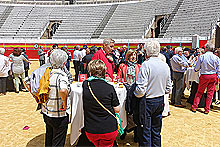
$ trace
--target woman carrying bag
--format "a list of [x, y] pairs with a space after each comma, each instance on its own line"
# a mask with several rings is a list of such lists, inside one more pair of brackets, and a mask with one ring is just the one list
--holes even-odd
[[84, 122], [86, 135], [91, 142], [97, 147], [102, 146], [109, 147], [113, 146], [113, 144], [115, 140], [118, 133], [118, 124], [116, 119], [114, 115], [120, 112], [120, 106], [119, 101], [117, 95], [113, 86], [109, 84], [105, 81], [106, 67], [103, 61], [99, 60], [92, 60], [88, 65], [88, 70], [91, 76], [90, 78], [83, 82], [83, 100], [84, 118]]

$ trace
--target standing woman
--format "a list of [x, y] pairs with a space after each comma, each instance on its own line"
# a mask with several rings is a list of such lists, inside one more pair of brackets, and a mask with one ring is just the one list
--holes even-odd
[[[24, 62], [22, 61], [25, 61], [29, 63], [31, 63], [22, 55], [21, 54], [21, 50], [17, 48], [15, 48], [14, 47], [13, 52], [9, 57], [11, 58], [12, 62], [12, 72], [14, 76], [14, 83], [16, 91], [16, 93], [19, 93], [19, 86], [20, 82], [19, 77], [23, 80], [25, 77]], [[27, 89], [25, 86], [26, 90], [27, 92]]]
[[6, 83], [8, 75], [9, 67], [9, 61], [8, 57], [4, 56], [5, 50], [4, 48], [0, 48], [0, 95], [6, 95], [7, 85]]
[[119, 79], [123, 79], [121, 80], [131, 85], [132, 84], [136, 81], [139, 70], [141, 66], [141, 65], [136, 62], [138, 61], [137, 52], [135, 50], [131, 50], [131, 49], [126, 53], [125, 60], [128, 62], [124, 63], [121, 63], [119, 66], [118, 73], [117, 75]]
[[[138, 56], [136, 51], [131, 49], [127, 51], [125, 58], [125, 63], [121, 63], [119, 66], [118, 73], [117, 75], [119, 79], [120, 80], [125, 83], [126, 84], [124, 84], [127, 90], [127, 93], [130, 93], [131, 89], [131, 85], [136, 82], [137, 77], [139, 70], [141, 66], [141, 65], [137, 63], [138, 59]], [[120, 135], [120, 139], [124, 140], [127, 133], [127, 132], [131, 132], [128, 130], [134, 130], [134, 142], [137, 142], [137, 129], [134, 124], [132, 115], [127, 115], [127, 121], [128, 123], [126, 129], [125, 128], [124, 133], [121, 137]], [[128, 105], [130, 105], [129, 103]]]
[[99, 60], [92, 60], [88, 65], [88, 70], [91, 75], [91, 77], [87, 79], [87, 80], [83, 82], [83, 101], [84, 117], [85, 131], [88, 138], [96, 147], [109, 147], [113, 146], [113, 144], [117, 136], [118, 130], [117, 132], [118, 127], [116, 118], [114, 117], [106, 110], [99, 104], [95, 98], [96, 97], [101, 104], [105, 107], [114, 115], [120, 112], [120, 106], [118, 98], [116, 93], [114, 87], [106, 82], [104, 78], [105, 78], [106, 70], [107, 69], [104, 62], [98, 59]]

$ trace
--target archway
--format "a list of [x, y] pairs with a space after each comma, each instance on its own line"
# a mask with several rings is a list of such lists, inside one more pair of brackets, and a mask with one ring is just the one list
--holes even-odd
[[164, 17], [160, 18], [157, 22], [157, 28], [155, 30], [155, 38], [158, 38], [159, 35], [161, 30], [161, 22], [163, 21]]
[[215, 46], [216, 48], [220, 48], [220, 29], [219, 25], [217, 25], [216, 30], [215, 42]]

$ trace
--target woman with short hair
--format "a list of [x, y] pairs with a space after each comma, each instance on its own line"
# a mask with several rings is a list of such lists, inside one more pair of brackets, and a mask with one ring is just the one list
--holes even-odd
[[141, 66], [141, 65], [137, 63], [138, 59], [137, 52], [134, 50], [130, 50], [132, 49], [128, 50], [125, 57], [126, 63], [123, 63], [119, 65], [118, 74], [117, 73], [118, 78], [124, 82], [129, 84], [133, 84], [136, 81], [139, 70]]
[[7, 85], [6, 83], [8, 75], [8, 72], [10, 68], [9, 65], [9, 61], [8, 57], [4, 56], [5, 50], [4, 48], [0, 48], [0, 95], [6, 95]]
[[105, 107], [114, 115], [120, 111], [120, 106], [118, 98], [115, 90], [113, 86], [107, 83], [105, 79], [106, 69], [107, 69], [104, 62], [98, 59], [99, 60], [92, 60], [88, 65], [88, 70], [91, 76], [90, 78], [83, 82], [83, 99], [84, 119], [85, 131], [88, 138], [96, 147], [98, 146], [102, 147], [103, 146], [109, 147], [113, 146], [113, 144], [116, 138], [118, 131], [117, 132], [118, 127], [116, 118], [114, 117], [106, 110], [99, 104], [95, 98], [96, 97], [101, 104]]
[[[49, 82], [48, 87], [49, 85], [50, 89], [48, 93], [48, 98], [46, 102], [40, 105], [42, 106], [41, 113], [43, 114], [43, 118], [46, 125], [45, 144], [46, 147], [63, 147], [65, 144], [66, 136], [68, 127], [69, 119], [69, 115], [67, 112], [68, 107], [69, 109], [68, 97], [67, 99], [70, 89], [70, 84], [68, 80], [68, 76], [67, 75], [63, 70], [65, 66], [68, 56], [65, 51], [59, 50], [60, 49], [56, 49], [51, 52], [50, 57], [50, 62], [52, 66], [48, 78], [49, 78]], [[32, 83], [30, 79], [31, 78], [27, 78], [26, 77], [25, 82], [26, 83], [28, 88], [30, 89]], [[36, 76], [40, 76], [39, 73], [35, 72]], [[44, 65], [40, 67], [41, 68], [48, 65]]]

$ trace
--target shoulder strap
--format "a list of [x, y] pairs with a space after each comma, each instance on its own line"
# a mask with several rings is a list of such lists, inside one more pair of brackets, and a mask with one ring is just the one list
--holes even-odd
[[99, 103], [100, 106], [104, 109], [117, 120], [116, 116], [112, 114], [112, 112], [105, 107], [97, 98], [94, 94], [90, 86], [89, 81], [88, 83], [88, 87], [90, 91], [90, 92], [95, 100]]

